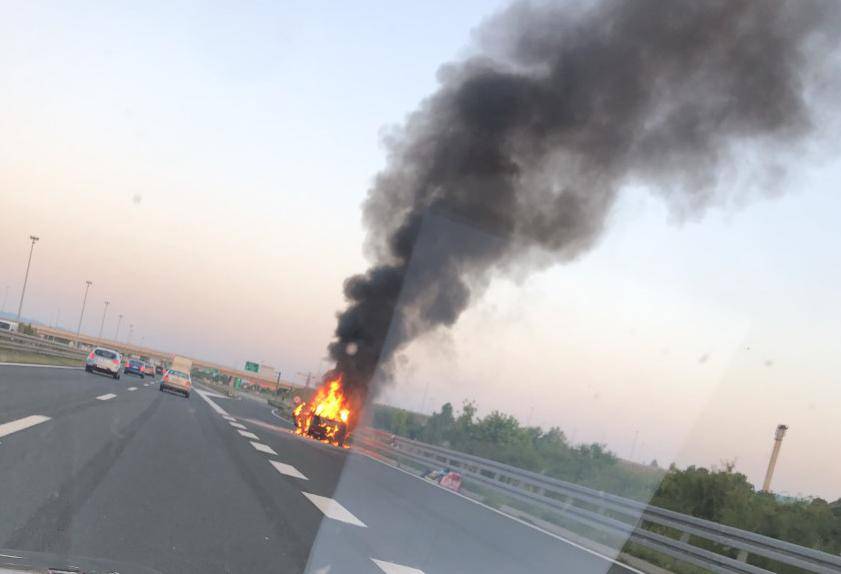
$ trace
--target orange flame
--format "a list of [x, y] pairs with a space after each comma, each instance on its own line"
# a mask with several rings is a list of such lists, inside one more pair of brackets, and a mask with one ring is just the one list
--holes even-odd
[[345, 446], [345, 442], [350, 435], [348, 425], [351, 412], [347, 398], [343, 391], [342, 385], [343, 377], [339, 376], [325, 382], [308, 402], [303, 402], [294, 409], [293, 413], [297, 434], [309, 437], [339, 446]]

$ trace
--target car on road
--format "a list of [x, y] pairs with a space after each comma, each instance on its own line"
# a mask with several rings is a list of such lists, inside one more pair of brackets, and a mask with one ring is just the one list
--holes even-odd
[[159, 376], [163, 375], [164, 371], [164, 370], [163, 366], [159, 365], [158, 364], [155, 368], [155, 374]]
[[310, 418], [308, 426], [303, 421], [303, 417], [298, 416], [294, 417], [294, 423], [297, 429], [306, 428], [305, 434], [317, 440], [323, 441], [334, 442], [340, 447], [344, 447], [348, 436], [348, 427], [346, 423], [340, 420], [336, 420], [326, 417], [313, 414]]
[[185, 397], [189, 398], [192, 384], [190, 374], [176, 369], [169, 369], [164, 375], [160, 383], [160, 391], [169, 390], [176, 392], [182, 393]]
[[145, 375], [145, 371], [144, 364], [140, 360], [131, 358], [125, 361], [123, 372], [127, 374], [132, 374], [137, 375], [144, 379]]
[[88, 372], [100, 372], [111, 375], [115, 380], [120, 378], [121, 365], [122, 355], [117, 351], [101, 347], [97, 347], [92, 350], [86, 359], [85, 370]]
[[144, 374], [153, 378], [154, 378], [156, 374], [156, 370], [154, 366], [148, 363], [144, 363]]

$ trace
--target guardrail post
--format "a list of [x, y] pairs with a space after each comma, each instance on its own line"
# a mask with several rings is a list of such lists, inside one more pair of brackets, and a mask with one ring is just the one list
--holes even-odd
[[680, 542], [688, 544], [690, 539], [691, 534], [687, 532], [683, 532], [679, 538]]
[[747, 560], [748, 555], [748, 551], [745, 549], [740, 549], [737, 555], [737, 560], [741, 562], [746, 562]]

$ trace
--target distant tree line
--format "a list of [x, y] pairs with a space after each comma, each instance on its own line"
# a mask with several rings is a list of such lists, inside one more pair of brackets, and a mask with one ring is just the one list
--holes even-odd
[[[654, 461], [646, 467], [621, 460], [603, 444], [572, 444], [558, 426], [545, 430], [539, 427], [524, 426], [513, 416], [496, 411], [478, 418], [475, 403], [467, 401], [457, 415], [449, 402], [429, 417], [378, 404], [373, 411], [373, 426], [393, 434], [475, 455], [578, 484], [646, 502], [665, 508], [836, 554], [841, 553], [841, 499], [833, 503], [817, 498], [788, 501], [778, 500], [774, 495], [760, 492], [730, 463], [719, 469], [709, 469], [692, 466], [683, 470], [672, 465], [665, 471]], [[752, 556], [749, 562], [766, 567], [770, 563]], [[775, 564], [773, 572], [797, 572]]]

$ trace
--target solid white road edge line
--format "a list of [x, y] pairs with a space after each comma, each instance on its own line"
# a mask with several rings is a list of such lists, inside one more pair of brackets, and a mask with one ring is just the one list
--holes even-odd
[[214, 411], [221, 415], [226, 416], [224, 415], [230, 416], [225, 410], [220, 407], [210, 399], [206, 392], [200, 390], [196, 388], [193, 388], [193, 391], [198, 394], [201, 398], [209, 404]]
[[[208, 397], [213, 398], [229, 399], [232, 398], [218, 393], [211, 390], [205, 390], [203, 391]], [[193, 386], [197, 387], [198, 383], [197, 383]], [[198, 387], [197, 390], [199, 390]]]
[[270, 460], [270, 462], [278, 472], [284, 475], [304, 480], [308, 480], [308, 478], [294, 467], [294, 466], [280, 462]]
[[277, 456], [277, 453], [269, 446], [255, 441], [251, 441], [251, 445], [257, 450], [264, 453], [271, 454]]
[[302, 491], [302, 494], [312, 502], [326, 517], [361, 527], [367, 527], [364, 523], [355, 516], [342, 505], [334, 499], [313, 494]]
[[294, 424], [292, 420], [286, 418], [281, 416], [277, 413], [277, 409], [271, 409], [271, 414], [277, 418], [285, 422], [292, 424]]
[[50, 420], [50, 417], [39, 415], [32, 415], [23, 418], [8, 422], [9, 423], [0, 424], [0, 438], [11, 434]]
[[259, 437], [255, 434], [245, 430], [238, 430], [238, 433], [242, 436], [250, 439], [259, 440]]
[[370, 558], [385, 574], [425, 574], [422, 570], [398, 564]]
[[117, 395], [112, 393], [108, 393], [108, 394], [101, 395], [96, 397], [97, 400], [104, 401], [112, 399], [116, 397]]
[[644, 572], [617, 560], [615, 558], [605, 555], [559, 535], [543, 529], [535, 525], [518, 518], [510, 515], [460, 493], [436, 485], [399, 467], [378, 459], [363, 452], [357, 451], [354, 453], [365, 457], [373, 461], [396, 470], [416, 479], [421, 481], [425, 484], [440, 489], [442, 492], [457, 496], [516, 522], [577, 548], [588, 553], [599, 557], [628, 570], [636, 574], [645, 574]]
[[0, 362], [0, 366], [28, 367], [50, 368], [55, 369], [83, 370], [83, 367], [64, 366], [56, 365], [29, 364], [26, 363]]

